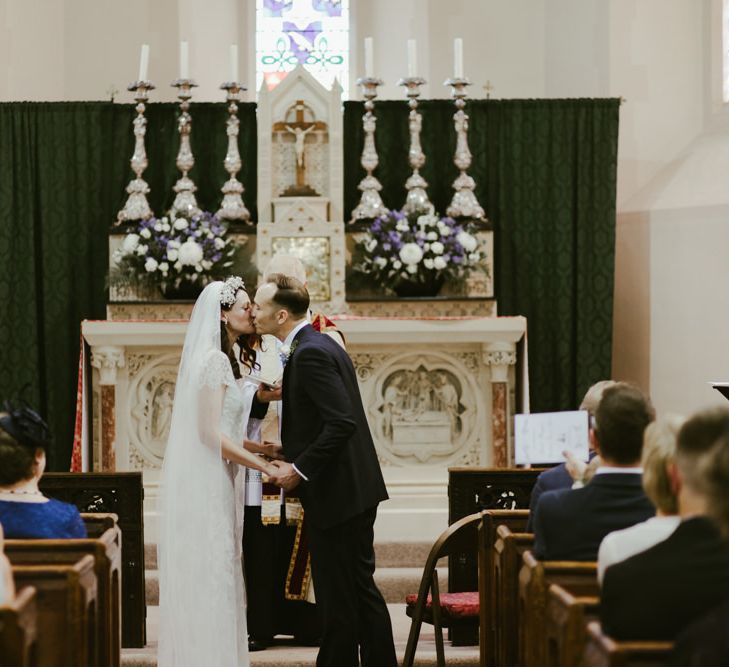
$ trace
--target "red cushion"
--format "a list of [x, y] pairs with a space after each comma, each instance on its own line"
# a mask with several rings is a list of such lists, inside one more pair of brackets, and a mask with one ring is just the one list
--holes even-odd
[[[441, 608], [444, 614], [453, 618], [462, 618], [478, 616], [479, 612], [479, 596], [478, 592], [458, 592], [456, 593], [446, 593], [440, 595]], [[410, 610], [414, 608], [418, 598], [417, 594], [411, 594], [406, 596], [406, 604]], [[430, 594], [427, 600], [426, 608], [430, 610], [432, 602]]]

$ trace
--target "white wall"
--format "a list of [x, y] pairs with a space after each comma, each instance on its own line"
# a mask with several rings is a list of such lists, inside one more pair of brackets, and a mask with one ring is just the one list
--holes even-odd
[[[450, 93], [442, 84], [452, 71], [452, 38], [463, 37], [466, 74], [474, 81], [471, 96], [483, 98], [486, 80], [495, 85], [494, 97], [623, 96], [619, 149], [613, 376], [632, 379], [650, 391], [659, 410], [688, 411], [706, 402], [722, 400], [706, 389], [705, 381], [714, 377], [729, 378], [729, 360], [722, 344], [729, 322], [725, 285], [729, 284], [729, 262], [723, 261], [729, 244], [729, 116], [720, 100], [720, 0], [352, 0], [352, 97], [359, 95], [354, 82], [362, 70], [362, 39], [369, 34], [375, 38], [375, 71], [384, 81], [381, 98], [403, 99], [395, 81], [406, 73], [406, 39], [417, 38], [421, 73], [429, 82], [423, 97], [445, 97]], [[176, 99], [170, 83], [178, 74], [178, 40], [189, 39], [191, 75], [201, 84], [194, 100], [223, 100], [219, 85], [228, 75], [228, 45], [233, 42], [240, 44], [240, 76], [253, 83], [254, 47], [253, 0], [0, 0], [0, 100], [107, 99], [115, 88], [117, 101], [132, 101], [125, 85], [136, 78], [140, 43], [151, 45], [150, 77], [157, 86], [152, 101]]]

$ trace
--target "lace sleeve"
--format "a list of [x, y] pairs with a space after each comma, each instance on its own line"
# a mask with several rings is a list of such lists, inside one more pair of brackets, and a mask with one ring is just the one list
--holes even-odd
[[198, 388], [209, 387], [207, 388], [215, 389], [222, 385], [235, 386], [235, 380], [229, 359], [223, 352], [216, 350], [209, 354], [202, 363], [199, 373], [198, 382]]

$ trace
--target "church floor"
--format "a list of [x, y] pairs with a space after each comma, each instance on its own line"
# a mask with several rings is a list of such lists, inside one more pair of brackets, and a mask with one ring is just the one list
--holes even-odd
[[[265, 650], [251, 654], [251, 667], [311, 667], [315, 665], [317, 648], [292, 646], [289, 639], [280, 637], [273, 646]], [[147, 625], [148, 646], [142, 649], [122, 649], [122, 667], [156, 667], [156, 649], [159, 606], [148, 606]], [[388, 607], [393, 623], [393, 628], [398, 659], [402, 661], [411, 621], [405, 614], [405, 605], [389, 603]], [[416, 667], [430, 667], [436, 665], [435, 643], [432, 626], [424, 625], [422, 629], [415, 662]], [[474, 667], [478, 666], [478, 646], [464, 647], [452, 647], [446, 640], [445, 645], [446, 664], [450, 666]]]

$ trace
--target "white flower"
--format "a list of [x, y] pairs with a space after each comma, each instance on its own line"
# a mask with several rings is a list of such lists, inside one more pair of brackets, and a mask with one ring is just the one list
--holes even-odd
[[374, 260], [374, 264], [376, 264], [379, 268], [383, 268], [387, 265], [387, 261], [388, 260], [383, 257], [376, 257]]
[[173, 248], [168, 248], [167, 253], [167, 259], [172, 262], [173, 262], [177, 261], [178, 257], [178, 250]]
[[136, 249], [139, 243], [139, 236], [133, 233], [129, 233], [124, 239], [122, 246], [125, 254], [129, 254], [133, 253]]
[[219, 250], [223, 249], [224, 248], [226, 243], [224, 239], [217, 237], [219, 238], [215, 238], [214, 243], [214, 247]]
[[169, 219], [165, 216], [161, 219], [163, 223], [168, 223], [169, 221]]
[[377, 240], [373, 238], [368, 241], [366, 245], [366, 250], [369, 252], [373, 252], [375, 248], [376, 248], [378, 244]]
[[423, 257], [423, 252], [417, 244], [413, 243], [405, 243], [402, 247], [399, 253], [399, 256], [403, 263], [407, 265], [415, 265], [419, 263]]
[[441, 255], [444, 251], [444, 246], [441, 242], [437, 241], [436, 241], [431, 244], [430, 248], [433, 253], [437, 255]]
[[437, 256], [439, 257], [434, 258], [433, 262], [435, 270], [442, 270], [446, 268], [447, 264], [443, 257], [441, 256]]
[[423, 246], [423, 251], [427, 251], [430, 250], [431, 246], [431, 244], [429, 243], [425, 243]]
[[468, 256], [469, 261], [474, 263], [478, 262], [480, 258], [480, 254], [477, 252], [473, 252], [475, 253], [470, 253]]
[[201, 273], [203, 272], [203, 268], [202, 264], [198, 263], [194, 266], [196, 273]]
[[424, 267], [429, 270], [432, 270], [434, 267], [434, 260], [430, 258], [427, 258], [423, 260]]
[[173, 223], [174, 228], [178, 230], [183, 230], [187, 229], [188, 225], [188, 221], [183, 218], [177, 218]]
[[399, 270], [402, 266], [402, 263], [398, 260], [394, 260], [392, 265], [395, 270]]
[[149, 229], [145, 227], [140, 232], [140, 236], [146, 239], [148, 239], [151, 237], [151, 233]]
[[202, 260], [201, 264], [203, 268], [206, 272], [210, 270], [212, 266], [212, 262], [208, 260]]
[[162, 224], [162, 231], [167, 232], [171, 231], [170, 230], [170, 225], [166, 222]]
[[203, 258], [203, 249], [198, 243], [191, 239], [182, 244], [179, 250], [179, 259], [182, 264], [192, 266], [198, 265]]
[[161, 262], [159, 265], [159, 270], [164, 274], [166, 274], [169, 270], [169, 264], [166, 262]]
[[432, 231], [427, 233], [426, 239], [429, 241], [435, 241], [438, 239], [438, 235], [436, 232]]
[[475, 251], [478, 245], [476, 238], [470, 234], [466, 232], [462, 231], [456, 237], [458, 242], [466, 251], [470, 253]]
[[175, 270], [179, 271], [183, 268], [183, 264], [179, 261], [177, 261], [174, 265]]
[[168, 247], [179, 249], [181, 245], [180, 241], [174, 240], [170, 240], [168, 243]]
[[408, 231], [409, 229], [409, 225], [407, 221], [408, 220], [403, 219], [403, 220], [398, 221], [395, 227], [397, 231], [404, 232]]
[[433, 226], [437, 224], [438, 220], [437, 216], [430, 214], [419, 216], [417, 220], [417, 224], [422, 227], [427, 226]]
[[163, 230], [163, 226], [160, 222], [156, 222], [158, 223], [155, 223], [154, 228], [155, 231], [160, 232]]
[[158, 262], [153, 258], [151, 257], [146, 260], [145, 265], [145, 270], [148, 272], [154, 272], [158, 267]]
[[446, 224], [441, 221], [439, 221], [438, 226], [438, 230], [441, 236], [443, 237], [451, 235], [453, 232], [452, 228], [451, 228]]
[[415, 274], [417, 271], [417, 266], [413, 264], [410, 264], [406, 266], [406, 271], [410, 274]]
[[136, 254], [140, 256], [141, 256], [145, 255], [148, 249], [148, 246], [142, 244], [137, 246], [136, 250]]

